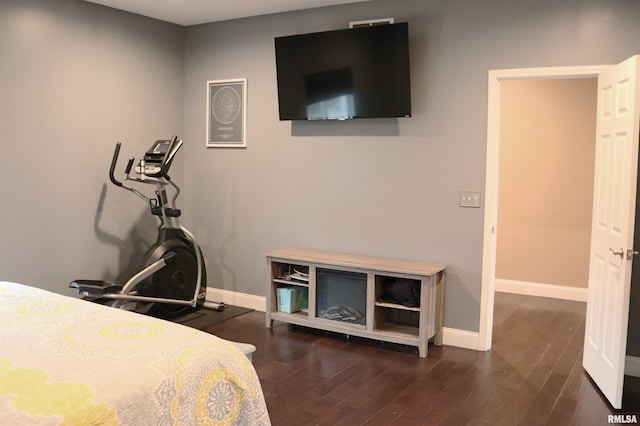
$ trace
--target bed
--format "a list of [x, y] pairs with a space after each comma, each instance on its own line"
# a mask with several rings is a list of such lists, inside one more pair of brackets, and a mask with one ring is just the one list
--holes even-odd
[[270, 421], [261, 387], [253, 366], [245, 354], [232, 343], [200, 331], [167, 321], [104, 306], [19, 284], [0, 281], [0, 423], [15, 425], [200, 425], [210, 424], [269, 425]]

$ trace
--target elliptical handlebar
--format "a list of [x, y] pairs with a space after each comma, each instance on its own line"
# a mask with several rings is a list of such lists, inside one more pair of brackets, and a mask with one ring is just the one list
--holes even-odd
[[[133, 193], [148, 203], [151, 202], [150, 198], [141, 192], [134, 188], [126, 185], [115, 178], [115, 168], [117, 164], [118, 159], [121, 146], [121, 142], [117, 142], [115, 148], [110, 167], [109, 174], [110, 181], [115, 185], [119, 187], [127, 190]], [[135, 160], [132, 156], [128, 162], [125, 172], [125, 180], [127, 180], [133, 166]]]
[[[122, 187], [123, 183], [117, 180], [115, 177], [114, 173], [118, 158], [121, 146], [121, 142], [117, 142], [112, 160], [109, 173], [109, 177], [112, 183], [117, 186]], [[131, 159], [127, 168], [130, 171], [130, 167], [133, 163], [132, 159]]]
[[125, 170], [125, 174], [128, 175], [130, 173], [135, 160], [133, 159], [135, 158], [131, 157], [128, 162], [127, 166]]

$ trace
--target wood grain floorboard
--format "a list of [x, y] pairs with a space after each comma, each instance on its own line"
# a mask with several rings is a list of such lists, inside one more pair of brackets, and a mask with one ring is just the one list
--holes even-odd
[[625, 378], [623, 410], [613, 410], [582, 368], [582, 350], [586, 307], [584, 303], [500, 293], [496, 293], [492, 351], [481, 352], [446, 346], [429, 346], [428, 359], [419, 358], [415, 348], [341, 336], [275, 322], [273, 328], [264, 327], [265, 313], [251, 312], [208, 327], [204, 330], [230, 340], [252, 343], [257, 347], [253, 363], [262, 384], [272, 423], [277, 426], [300, 425], [548, 425], [606, 425], [611, 414], [640, 414], [640, 378]]

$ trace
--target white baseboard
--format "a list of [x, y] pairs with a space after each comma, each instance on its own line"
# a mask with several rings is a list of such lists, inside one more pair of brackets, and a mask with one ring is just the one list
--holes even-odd
[[479, 350], [479, 332], [472, 332], [464, 330], [455, 329], [444, 327], [443, 330], [443, 345], [452, 346], [466, 349]]
[[495, 291], [509, 293], [552, 298], [575, 301], [586, 302], [588, 297], [588, 288], [583, 288], [545, 284], [502, 279], [495, 279]]
[[[265, 312], [266, 302], [266, 298], [262, 296], [258, 296], [231, 291], [207, 287], [206, 297], [206, 301], [213, 302], [223, 302], [230, 305], [252, 309], [261, 312]], [[468, 349], [478, 350], [479, 333], [443, 327], [443, 344], [445, 345], [458, 347]]]
[[640, 377], [640, 357], [631, 356], [627, 355], [625, 359], [625, 375], [636, 377]]
[[258, 296], [225, 290], [207, 287], [206, 296], [206, 301], [213, 302], [223, 302], [226, 304], [251, 309], [262, 312], [265, 312], [266, 298], [262, 296]]

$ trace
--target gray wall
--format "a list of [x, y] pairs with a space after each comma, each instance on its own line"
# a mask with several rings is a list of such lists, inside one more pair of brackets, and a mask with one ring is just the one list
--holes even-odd
[[[185, 139], [192, 143], [185, 158], [190, 170], [184, 175], [190, 191], [186, 196], [187, 214], [197, 226], [195, 230], [204, 245], [213, 285], [230, 290], [263, 295], [266, 276], [263, 252], [282, 247], [297, 246], [379, 256], [448, 263], [444, 326], [473, 331], [478, 331], [482, 257], [483, 209], [458, 208], [459, 190], [484, 190], [487, 107], [487, 72], [491, 69], [616, 63], [640, 52], [640, 2], [628, 1], [459, 1], [396, 0], [355, 4], [190, 27], [186, 30], [185, 81]], [[350, 21], [394, 16], [398, 22], [409, 21], [411, 59], [413, 114], [411, 119], [307, 123], [278, 122], [273, 38], [277, 36], [342, 28]], [[206, 80], [247, 77], [248, 81], [248, 149], [205, 149]]]
[[[484, 210], [458, 208], [458, 190], [484, 190], [488, 69], [616, 63], [640, 51], [640, 4], [636, 1], [519, 0], [463, 1], [390, 0], [280, 14], [183, 28], [77, 1], [2, 1], [0, 7], [0, 277], [62, 292], [72, 277], [117, 277], [143, 250], [154, 227], [136, 198], [103, 186], [114, 140], [128, 143], [124, 156], [139, 155], [153, 139], [178, 133], [186, 144], [176, 179], [184, 183], [185, 224], [200, 238], [209, 268], [209, 286], [263, 296], [266, 282], [265, 251], [289, 245], [449, 264], [444, 326], [478, 331]], [[391, 16], [410, 23], [413, 117], [409, 119], [319, 123], [278, 122], [273, 37], [345, 27], [349, 21]], [[205, 81], [238, 77], [248, 78], [248, 149], [205, 149]]]
[[0, 9], [0, 279], [16, 281], [63, 293], [73, 294], [66, 286], [74, 278], [120, 279], [136, 267], [144, 250], [154, 238], [156, 222], [147, 217], [145, 205], [137, 198], [106, 183], [112, 153], [116, 141], [123, 142], [121, 172], [129, 156], [140, 156], [154, 139], [182, 133], [184, 28], [79, 1], [1, 0]]

